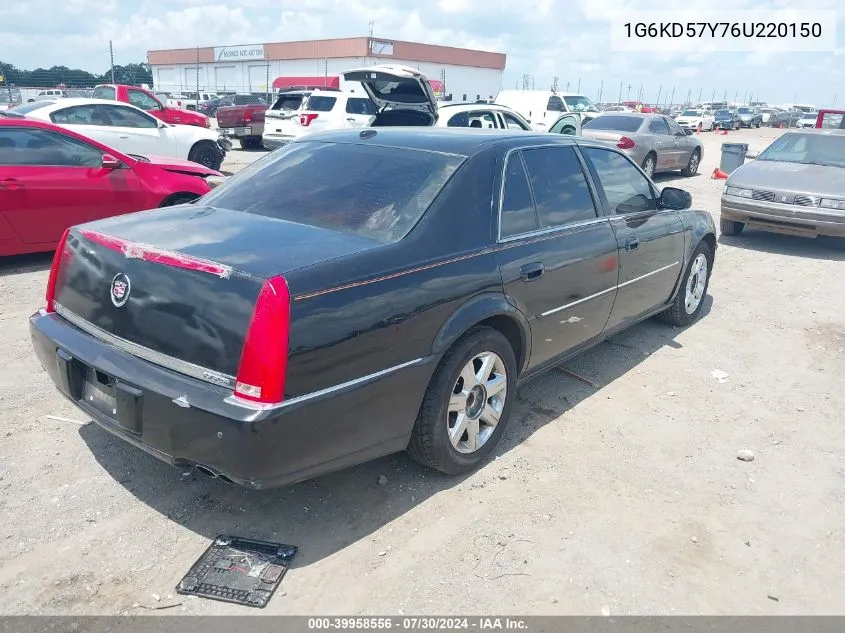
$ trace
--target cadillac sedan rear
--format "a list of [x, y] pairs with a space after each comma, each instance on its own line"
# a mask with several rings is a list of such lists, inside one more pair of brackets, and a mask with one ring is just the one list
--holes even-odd
[[50, 272], [45, 307], [29, 319], [33, 346], [43, 366], [61, 392], [103, 428], [170, 464], [197, 468], [225, 480], [256, 488], [285, 484], [403, 449], [433, 367], [425, 358], [404, 363], [402, 345], [374, 349], [366, 330], [353, 324], [367, 316], [369, 303], [322, 293], [344, 280], [353, 285], [365, 269], [384, 269], [395, 259], [399, 240], [408, 233], [465, 157], [456, 154], [374, 145], [298, 142], [260, 159], [197, 203], [75, 226], [64, 233]]

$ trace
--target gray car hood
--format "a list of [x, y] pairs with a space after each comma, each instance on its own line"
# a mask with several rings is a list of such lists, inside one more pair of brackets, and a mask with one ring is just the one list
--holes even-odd
[[733, 187], [771, 191], [783, 191], [836, 198], [841, 199], [845, 198], [845, 168], [774, 161], [756, 160], [740, 167], [731, 173], [726, 184]]

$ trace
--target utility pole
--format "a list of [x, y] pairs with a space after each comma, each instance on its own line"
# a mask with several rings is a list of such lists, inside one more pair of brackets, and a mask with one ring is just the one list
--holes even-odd
[[630, 101], [630, 94], [632, 86], [630, 83], [627, 86], [627, 100]]
[[714, 101], [715, 103], [715, 89], [714, 87], [711, 99], [711, 108]]
[[837, 95], [837, 93], [835, 93], [833, 99], [831, 106], [835, 106]]
[[576, 92], [580, 93], [581, 79], [579, 76], [578, 82], [578, 86]]
[[673, 85], [670, 99], [668, 104], [670, 108], [673, 106], [674, 106], [674, 98], [675, 86]]
[[265, 51], [266, 68], [265, 87], [265, 91], [266, 95], [265, 98], [268, 104], [272, 105], [270, 98], [271, 93], [270, 70], [270, 61], [268, 53]]
[[[199, 82], [200, 70], [200, 50], [198, 46], [196, 49], [196, 81], [197, 101], [199, 101], [200, 81]], [[269, 67], [268, 69], [268, 75], [269, 73]]]
[[660, 100], [662, 92], [662, 84], [660, 84], [659, 87], [656, 105], [657, 108], [659, 108], [660, 104]]
[[623, 85], [622, 81], [620, 81], [619, 92], [617, 105], [621, 105], [621, 98], [623, 89]]
[[603, 90], [603, 80], [601, 80], [600, 88], [598, 98], [598, 103], [601, 103]]
[[559, 80], [557, 76], [555, 76], [552, 83], [551, 90], [555, 92], [559, 91], [558, 90], [558, 82]]
[[114, 68], [114, 63], [113, 44], [111, 40], [109, 41], [110, 63], [110, 71], [111, 83], [113, 84], [115, 83]]
[[748, 95], [747, 90], [745, 94], [744, 92], [743, 101], [743, 105], [747, 105], [750, 100], [751, 99], [747, 99]]
[[566, 89], [567, 93], [569, 90], [570, 84], [569, 80], [566, 85]]
[[702, 89], [701, 87], [699, 90], [698, 101], [696, 105], [698, 105], [701, 103]]

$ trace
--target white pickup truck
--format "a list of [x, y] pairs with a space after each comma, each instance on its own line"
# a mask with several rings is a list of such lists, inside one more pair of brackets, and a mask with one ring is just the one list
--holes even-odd
[[180, 108], [190, 110], [197, 110], [198, 104], [204, 102], [219, 98], [217, 94], [208, 92], [191, 92], [180, 94], [172, 94], [167, 100], [168, 107]]

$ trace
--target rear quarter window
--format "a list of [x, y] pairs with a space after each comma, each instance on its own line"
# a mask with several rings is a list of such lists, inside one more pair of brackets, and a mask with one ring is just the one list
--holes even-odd
[[385, 243], [398, 241], [412, 229], [449, 179], [466, 157], [419, 150], [371, 145], [301, 142], [291, 144], [260, 159], [205, 197], [203, 202], [209, 206], [229, 209], [361, 236]]
[[321, 112], [328, 112], [332, 110], [337, 100], [335, 97], [321, 96], [309, 96], [304, 105], [302, 110], [307, 110]]

